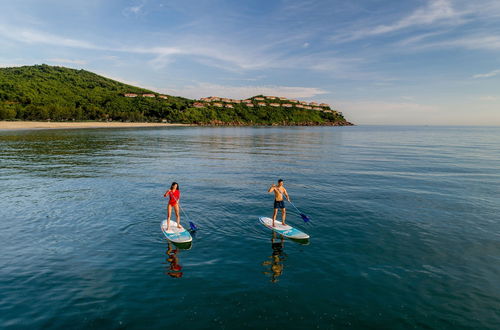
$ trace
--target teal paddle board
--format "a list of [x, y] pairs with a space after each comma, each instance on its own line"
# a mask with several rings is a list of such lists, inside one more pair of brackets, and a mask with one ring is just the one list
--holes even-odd
[[263, 225], [272, 230], [288, 238], [300, 240], [310, 239], [309, 235], [293, 227], [286, 224], [282, 226], [281, 220], [275, 220], [275, 227], [272, 226], [272, 218], [266, 217], [260, 217], [259, 220]]
[[164, 220], [161, 225], [162, 232], [163, 232], [166, 238], [170, 241], [174, 243], [187, 243], [192, 241], [192, 237], [188, 231], [181, 226], [181, 228], [177, 228], [177, 224], [176, 221], [174, 221], [170, 220], [170, 224], [168, 232], [167, 229], [167, 220]]

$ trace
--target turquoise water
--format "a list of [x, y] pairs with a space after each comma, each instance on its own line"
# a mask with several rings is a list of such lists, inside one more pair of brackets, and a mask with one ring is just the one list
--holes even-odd
[[[0, 132], [0, 328], [168, 328], [288, 328], [292, 329], [327, 328], [500, 328], [500, 128], [434, 127], [358, 127], [250, 128], [198, 128], [74, 130]], [[259, 216], [271, 216], [273, 197], [265, 192], [279, 178], [283, 178], [293, 202], [313, 220], [307, 224], [289, 210], [288, 222], [312, 236], [306, 244], [278, 238], [257, 222]], [[169, 246], [159, 227], [167, 205], [162, 195], [173, 179], [180, 184], [184, 209], [199, 229], [189, 250]]]

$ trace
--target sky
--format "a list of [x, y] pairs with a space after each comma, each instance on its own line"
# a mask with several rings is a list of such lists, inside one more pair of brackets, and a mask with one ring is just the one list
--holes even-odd
[[325, 102], [343, 113], [348, 120], [357, 124], [432, 125], [500, 125], [500, 0], [494, 0], [361, 0], [357, 1], [321, 0], [269, 0], [265, 1], [225, 0], [0, 0], [0, 67], [42, 64], [56, 65], [88, 70], [123, 82], [151, 89], [157, 92], [193, 98], [212, 96], [245, 98], [259, 94], [282, 96], [311, 101]]

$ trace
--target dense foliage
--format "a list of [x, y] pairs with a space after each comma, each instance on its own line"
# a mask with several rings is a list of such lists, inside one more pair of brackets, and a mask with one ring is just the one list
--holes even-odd
[[55, 121], [84, 120], [152, 121], [161, 121], [203, 124], [326, 124], [336, 122], [341, 123], [346, 121], [341, 114], [328, 113], [292, 108], [277, 108], [268, 106], [249, 108], [241, 104], [234, 104], [234, 108], [219, 108], [211, 106], [204, 108], [193, 108], [194, 101], [185, 98], [168, 96], [168, 99], [140, 97], [131, 98], [123, 97], [125, 93], [154, 93], [148, 90], [121, 83], [87, 71], [44, 65], [0, 68], [0, 120], [51, 120]]

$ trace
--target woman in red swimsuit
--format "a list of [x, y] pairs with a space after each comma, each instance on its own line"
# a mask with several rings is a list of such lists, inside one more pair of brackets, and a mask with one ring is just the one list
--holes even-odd
[[180, 190], [178, 184], [175, 182], [173, 182], [169, 190], [165, 192], [164, 197], [170, 196], [168, 197], [170, 197], [167, 209], [167, 230], [169, 230], [171, 214], [172, 212], [172, 207], [174, 208], [176, 216], [177, 223], [177, 227], [181, 229], [180, 220], [179, 204], [180, 194]]

